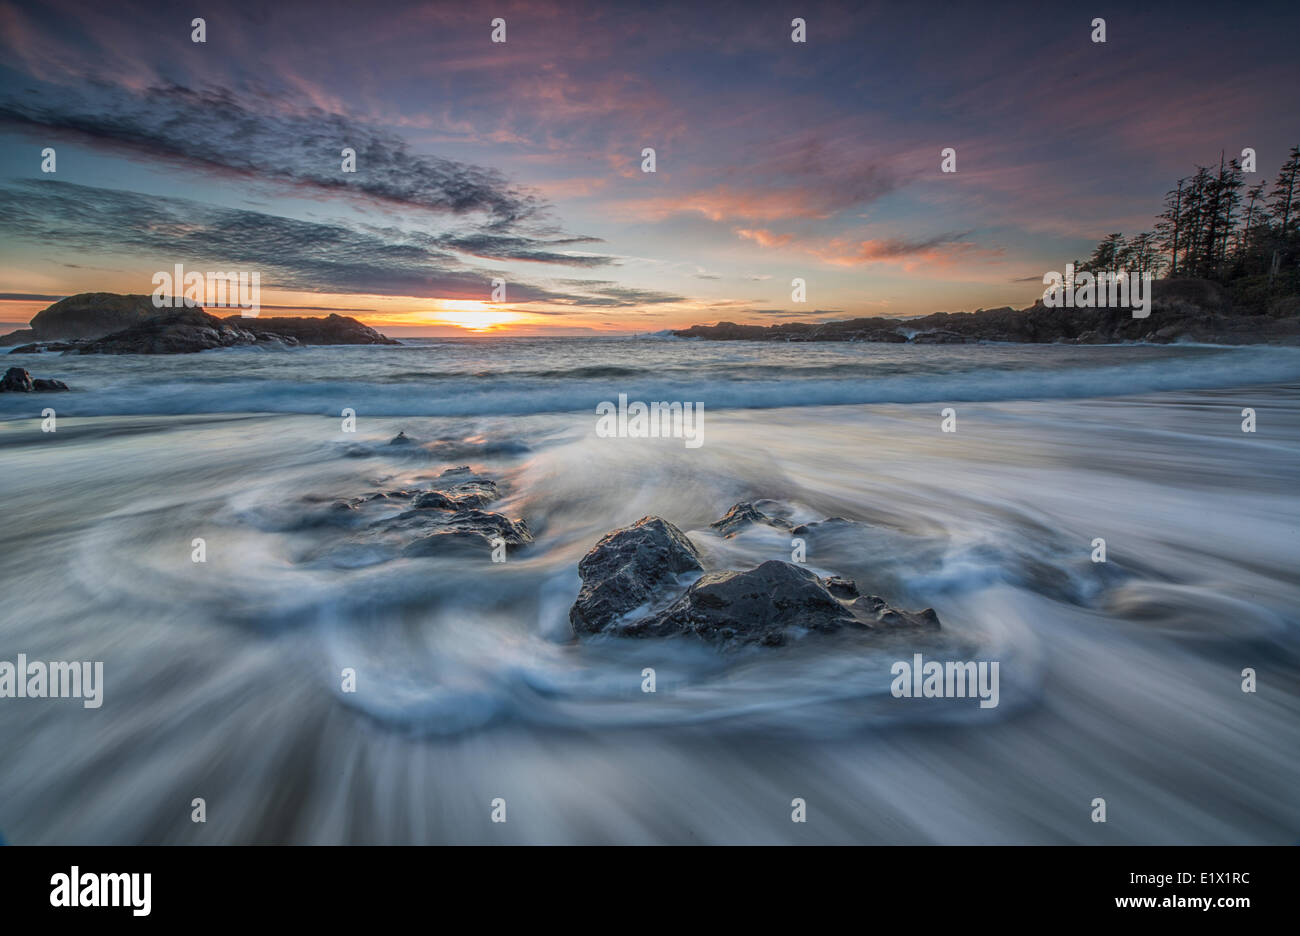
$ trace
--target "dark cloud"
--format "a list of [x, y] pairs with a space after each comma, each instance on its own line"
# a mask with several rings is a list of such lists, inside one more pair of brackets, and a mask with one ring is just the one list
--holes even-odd
[[[23, 180], [0, 190], [0, 229], [36, 242], [86, 253], [123, 254], [154, 260], [157, 270], [169, 270], [175, 263], [202, 264], [205, 270], [236, 269], [261, 272], [263, 287], [330, 293], [483, 299], [490, 295], [492, 274], [463, 265], [454, 254], [438, 249], [436, 236], [358, 228], [343, 224], [306, 221], [245, 210], [213, 206], [184, 199], [152, 196], [49, 180]], [[511, 279], [508, 292], [513, 301], [544, 300], [582, 306], [624, 305], [641, 290], [624, 290], [604, 281], [566, 280], [574, 289], [560, 293]], [[643, 302], [670, 301], [655, 293], [644, 293]]]
[[487, 259], [518, 260], [588, 267], [604, 266], [613, 262], [611, 257], [588, 254], [573, 255], [554, 251], [550, 248], [574, 244], [598, 242], [599, 239], [587, 237], [542, 241], [534, 238], [486, 233], [446, 235], [436, 238], [436, 243], [465, 254]]
[[[312, 109], [291, 113], [247, 105], [257, 97], [237, 97], [228, 90], [195, 90], [171, 84], [138, 92], [98, 82], [79, 92], [48, 84], [0, 97], [0, 125], [35, 133], [73, 137], [82, 142], [139, 157], [206, 171], [308, 187], [318, 192], [352, 196], [398, 206], [455, 214], [482, 213], [489, 228], [499, 229], [539, 218], [546, 206], [535, 194], [515, 185], [495, 170], [413, 152], [402, 138], [338, 114]], [[342, 151], [346, 146], [356, 151], [356, 173], [342, 173]]]
[[641, 305], [673, 303], [685, 301], [684, 297], [670, 293], [622, 286], [610, 281], [561, 280], [559, 284], [583, 290], [584, 294], [582, 305], [587, 306], [632, 307]]

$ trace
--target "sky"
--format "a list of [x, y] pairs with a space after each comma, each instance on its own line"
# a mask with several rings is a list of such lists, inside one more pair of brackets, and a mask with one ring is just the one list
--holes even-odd
[[[394, 336], [646, 332], [719, 321], [772, 323], [1028, 305], [1043, 292], [1042, 275], [1089, 251], [1106, 233], [1150, 230], [1167, 189], [1201, 165], [1254, 148], [1261, 178], [1271, 179], [1300, 134], [1300, 5], [1091, 4], [715, 2], [665, 3], [469, 2], [53, 3], [0, 3], [0, 323], [16, 328], [55, 299], [81, 292], [151, 293], [156, 271], [258, 271], [263, 315], [347, 313]], [[955, 149], [956, 172], [941, 172], [944, 148]], [[192, 18], [204, 18], [206, 42], [193, 42]], [[795, 17], [805, 20], [806, 43], [791, 41]], [[343, 148], [356, 151], [356, 172], [343, 172]], [[55, 172], [41, 171], [46, 147], [56, 150]], [[505, 20], [505, 42], [492, 42], [494, 18]], [[1105, 19], [1106, 42], [1093, 42], [1095, 18]], [[642, 171], [644, 149], [654, 148], [655, 173]], [[803, 302], [792, 296], [795, 278], [805, 281]]]

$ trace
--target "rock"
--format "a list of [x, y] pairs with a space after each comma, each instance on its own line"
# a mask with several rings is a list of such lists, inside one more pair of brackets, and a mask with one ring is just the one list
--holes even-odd
[[676, 527], [659, 517], [647, 516], [630, 526], [605, 534], [580, 562], [578, 568], [583, 585], [568, 615], [576, 633], [597, 633], [624, 615], [650, 602], [662, 588], [676, 585], [676, 575], [703, 570], [699, 553], [687, 537]]
[[939, 629], [941, 625], [936, 612], [930, 607], [918, 612], [908, 612], [890, 607], [882, 598], [873, 595], [861, 597], [854, 601], [849, 607], [871, 616], [872, 620], [880, 626], [890, 628], [900, 628]]
[[934, 330], [915, 334], [910, 341], [917, 344], [945, 344], [966, 343], [974, 339], [950, 331], [942, 330]]
[[162, 311], [154, 305], [151, 295], [100, 293], [83, 293], [60, 300], [35, 315], [30, 322], [33, 338], [38, 341], [99, 338], [132, 327]]
[[457, 509], [457, 503], [444, 493], [439, 491], [431, 491], [418, 493], [412, 498], [412, 507], [419, 509], [432, 509], [453, 510]]
[[877, 596], [861, 597], [849, 603], [839, 599], [834, 592], [857, 595], [855, 583], [835, 576], [824, 580], [805, 568], [784, 561], [770, 560], [749, 571], [707, 572], [667, 609], [613, 628], [620, 635], [634, 637], [692, 635], [708, 641], [732, 645], [751, 644], [782, 646], [791, 636], [808, 632], [829, 633], [848, 628], [866, 633], [895, 628], [939, 629], [940, 623], [932, 608], [912, 613], [893, 608]]
[[[645, 517], [632, 526], [606, 534], [578, 565], [583, 585], [569, 615], [577, 634], [603, 633], [623, 637], [691, 636], [726, 646], [750, 644], [781, 646], [792, 637], [849, 630], [863, 636], [900, 629], [939, 629], [940, 621], [932, 608], [914, 612], [894, 608], [877, 595], [862, 596], [854, 580], [834, 575], [824, 578], [797, 564], [771, 559], [748, 571], [707, 571], [682, 591], [677, 575], [702, 569], [698, 552], [680, 530], [659, 517]], [[726, 517], [751, 522], [758, 508], [742, 502], [731, 509]], [[822, 523], [850, 523], [838, 517]]]
[[825, 531], [829, 529], [841, 529], [855, 526], [854, 521], [839, 517], [831, 517], [823, 520], [795, 526], [790, 531], [795, 535], [802, 536]]
[[453, 499], [459, 508], [474, 507], [482, 507], [500, 498], [500, 494], [497, 486], [494, 481], [479, 478], [460, 482], [442, 487], [441, 491]]
[[[44, 350], [77, 351], [81, 353], [187, 353], [236, 344], [314, 345], [365, 344], [401, 344], [352, 318], [335, 314], [324, 317], [246, 317], [240, 312], [220, 320], [197, 305], [175, 309], [153, 305], [153, 296], [104, 293], [83, 293], [59, 301], [33, 316], [30, 329], [16, 331], [0, 339], [0, 345], [23, 342], [25, 346], [10, 353], [32, 353]], [[187, 328], [210, 330], [212, 334], [188, 333]], [[166, 321], [145, 329], [148, 323], [161, 319]]]
[[196, 307], [171, 310], [144, 320], [130, 327], [82, 345], [74, 351], [78, 354], [160, 354], [193, 353], [216, 348], [255, 344], [258, 340], [256, 336]]
[[78, 341], [54, 341], [50, 342], [40, 342], [23, 345], [11, 349], [10, 354], [24, 354], [69, 351], [79, 346], [82, 342]]
[[698, 325], [672, 332], [677, 336], [719, 340], [801, 341], [898, 341], [908, 333], [915, 344], [952, 344], [976, 341], [1094, 344], [1133, 341], [1193, 340], [1232, 344], [1265, 343], [1300, 345], [1300, 297], [1284, 297], [1234, 310], [1229, 292], [1215, 282], [1180, 277], [1151, 282], [1151, 313], [1147, 318], [1134, 318], [1130, 308], [1048, 308], [1041, 300], [1023, 310], [1006, 307], [963, 313], [936, 313], [915, 319], [862, 318], [816, 324], [787, 322], [766, 326], [721, 322], [715, 325]]
[[391, 439], [389, 443], [391, 445], [405, 445], [412, 444], [412, 440], [407, 436], [404, 431], [399, 431], [398, 435]]
[[770, 560], [747, 572], [725, 571], [706, 573], [667, 609], [622, 626], [618, 631], [628, 636], [660, 636], [690, 634], [710, 641], [752, 643], [774, 646], [783, 644], [790, 628], [827, 632], [855, 623], [855, 617], [848, 608], [834, 597], [814, 573], [791, 563]]
[[31, 376], [24, 368], [10, 367], [0, 381], [0, 392], [34, 392], [34, 385]]
[[0, 379], [0, 392], [46, 392], [69, 391], [68, 386], [61, 381], [54, 379], [33, 379], [27, 370], [17, 367], [10, 367]]
[[723, 518], [709, 525], [716, 530], [726, 538], [731, 538], [751, 525], [760, 523], [783, 529], [789, 529], [790, 525], [787, 521], [769, 516], [761, 512], [752, 503], [744, 502], [733, 506]]
[[408, 522], [415, 519], [424, 534], [408, 544], [401, 552], [406, 556], [425, 556], [467, 546], [494, 547], [498, 539], [508, 546], [519, 546], [534, 542], [525, 520], [512, 521], [501, 514], [466, 508], [449, 514], [426, 511], [415, 511], [403, 515], [387, 525], [385, 529], [416, 528]]
[[[468, 477], [458, 472], [445, 480], [439, 479], [430, 490], [411, 491], [395, 490], [373, 493], [333, 502], [333, 516], [349, 530], [344, 541], [324, 545], [308, 554], [308, 558], [372, 564], [400, 556], [413, 557], [495, 549], [499, 542], [513, 548], [533, 543], [533, 535], [524, 519], [513, 520], [502, 514], [483, 510], [482, 506], [499, 497], [496, 484], [488, 478]], [[393, 509], [404, 510], [394, 516]]]
[[389, 338], [351, 317], [333, 314], [323, 317], [276, 316], [272, 317], [247, 317], [238, 313], [227, 317], [225, 321], [229, 324], [270, 340], [283, 340], [304, 345], [399, 345], [399, 341]]
[[832, 576], [823, 580], [824, 584], [829, 592], [839, 598], [856, 598], [859, 594], [856, 584], [853, 580], [837, 576]]

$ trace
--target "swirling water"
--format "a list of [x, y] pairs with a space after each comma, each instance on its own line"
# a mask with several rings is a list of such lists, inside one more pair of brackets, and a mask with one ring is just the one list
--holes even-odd
[[[1300, 837], [1300, 684], [1297, 483], [1300, 479], [1300, 353], [1289, 348], [769, 345], [642, 338], [427, 341], [392, 347], [219, 352], [169, 358], [13, 356], [7, 360], [74, 386], [69, 395], [0, 396], [0, 443], [6, 480], [0, 658], [104, 661], [104, 705], [92, 711], [71, 700], [0, 699], [0, 834], [16, 842], [1292, 842]], [[936, 607], [941, 633], [873, 641], [808, 637], [785, 648], [724, 652], [685, 640], [572, 639], [567, 622], [581, 556], [606, 531], [656, 513], [687, 531], [713, 569], [791, 558], [790, 534], [763, 526], [724, 540], [708, 527], [736, 501], [770, 499], [797, 520], [853, 520], [808, 540], [808, 565], [908, 607]], [[462, 463], [499, 480], [505, 496], [490, 508], [528, 521], [537, 541], [498, 565], [482, 554], [329, 563], [316, 557], [334, 530], [320, 518], [332, 500], [414, 485]], [[999, 661], [1000, 704], [892, 698], [890, 665], [917, 652], [934, 659]], [[594, 407], [623, 393], [631, 399], [704, 402], [704, 440], [598, 438]], [[808, 801], [809, 822], [790, 822], [792, 798]], [[1089, 821], [1095, 796], [1107, 799], [1108, 823]], [[192, 798], [206, 799], [208, 822], [190, 822]], [[957, 433], [940, 432], [942, 408], [956, 409]], [[508, 822], [490, 821], [493, 798], [507, 800]], [[43, 407], [57, 409], [57, 432], [41, 432]], [[1245, 667], [1257, 671], [1258, 693], [1241, 692]], [[1091, 562], [1094, 538], [1106, 539], [1108, 562]], [[191, 562], [194, 537], [206, 540], [207, 562]], [[357, 692], [341, 691], [342, 669], [356, 670]], [[1257, 432], [1240, 430], [1245, 407], [1256, 410]], [[342, 432], [343, 409], [356, 410], [356, 433]], [[642, 692], [644, 668], [656, 670], [656, 693]], [[418, 445], [386, 444], [400, 430]]]

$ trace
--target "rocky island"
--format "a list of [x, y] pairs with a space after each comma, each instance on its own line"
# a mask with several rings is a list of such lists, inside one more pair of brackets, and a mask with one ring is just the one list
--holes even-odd
[[104, 293], [85, 293], [67, 297], [36, 314], [30, 321], [30, 327], [0, 336], [0, 346], [18, 344], [10, 353], [62, 352], [66, 354], [164, 354], [193, 353], [217, 348], [250, 345], [282, 346], [319, 345], [394, 345], [400, 343], [350, 317], [333, 314], [326, 317], [246, 317], [236, 313], [223, 318], [209, 313], [199, 306], [156, 309], [151, 296]]

